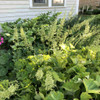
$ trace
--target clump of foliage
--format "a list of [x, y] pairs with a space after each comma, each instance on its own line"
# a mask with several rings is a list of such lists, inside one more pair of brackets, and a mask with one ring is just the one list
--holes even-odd
[[13, 64], [11, 61], [12, 57], [11, 56], [11, 52], [9, 51], [4, 50], [0, 50], [0, 80], [1, 80], [7, 77], [7, 75], [12, 68]]
[[[23, 56], [24, 58], [25, 54], [27, 56], [33, 53], [37, 54], [41, 52], [46, 53], [50, 51], [50, 49], [54, 47], [55, 46], [57, 47], [59, 43], [63, 43], [65, 40], [67, 34], [68, 33], [63, 31], [64, 21], [65, 23], [65, 16], [63, 19], [59, 20], [56, 19], [56, 17], [61, 13], [57, 13], [52, 16], [50, 16], [50, 13], [46, 13], [48, 14], [43, 14], [39, 16], [36, 18], [29, 20], [29, 18], [26, 22], [22, 22], [21, 25], [19, 23], [15, 24], [16, 22], [20, 22], [20, 20], [17, 21], [13, 23], [6, 23], [2, 24], [2, 25], [4, 32], [2, 35], [5, 37], [5, 41], [9, 43], [8, 48], [12, 48], [14, 56], [12, 57], [17, 58], [18, 58], [18, 59]], [[24, 29], [23, 23], [24, 24], [26, 25]], [[31, 21], [31, 26], [27, 25], [29, 24], [30, 24]], [[28, 29], [26, 31], [26, 26]], [[5, 33], [8, 31], [10, 33]], [[42, 19], [45, 18], [45, 20]], [[20, 27], [20, 28], [18, 27], [19, 25]], [[28, 28], [27, 26], [28, 26], [30, 27]], [[13, 24], [13, 28], [12, 26]]]
[[92, 16], [80, 16], [76, 18], [72, 18], [71, 20], [66, 22], [65, 25], [65, 29], [67, 26], [68, 31], [68, 35], [69, 34], [67, 38], [66, 37], [66, 42], [68, 42], [68, 41], [72, 43], [72, 44], [78, 48], [81, 46], [86, 46], [92, 49], [96, 48], [98, 49], [95, 49], [96, 51], [100, 51], [100, 33], [99, 35], [100, 31], [100, 15], [94, 15]]
[[[84, 95], [88, 95], [85, 97], [87, 100], [89, 99], [87, 98], [92, 99], [94, 98], [99, 99], [98, 95], [100, 92], [99, 83], [100, 75], [100, 70], [99, 65], [100, 67], [100, 62], [99, 53], [96, 54], [96, 53], [84, 47], [80, 49], [75, 49], [73, 45], [71, 43], [69, 46], [64, 44], [61, 44], [59, 47], [62, 49], [55, 49], [53, 54], [51, 55], [47, 55], [43, 54], [27, 56], [29, 57], [22, 59], [20, 59], [14, 63], [16, 64], [15, 65], [14, 72], [16, 72], [16, 77], [20, 85], [21, 90], [20, 88], [19, 90], [20, 92], [19, 97], [23, 97], [23, 91], [25, 95], [26, 94], [28, 93], [30, 95], [26, 95], [26, 98], [30, 99], [29, 100], [33, 100], [33, 98], [36, 100], [49, 100], [50, 97], [53, 100], [59, 98], [58, 100], [64, 99], [71, 100], [72, 100], [76, 98], [78, 99], [81, 98], [81, 100], [85, 100], [84, 99]], [[54, 95], [54, 98], [51, 96]]]
[[12, 94], [13, 96], [16, 95], [16, 91], [18, 88], [18, 83], [16, 81], [12, 82], [10, 82], [7, 80], [2, 80], [4, 81], [0, 81], [0, 100], [10, 100], [8, 99], [12, 100], [11, 99]]
[[[6, 50], [0, 50], [0, 100], [66, 100], [85, 100], [94, 99], [99, 100], [100, 96], [100, 67], [99, 69], [100, 63], [100, 52], [95, 52], [87, 47], [82, 47], [85, 46], [94, 45], [94, 43], [98, 46], [98, 42], [93, 42], [96, 40], [90, 43], [92, 37], [99, 37], [99, 16], [94, 16], [91, 18], [86, 18], [86, 20], [82, 19], [74, 18], [76, 19], [70, 18], [70, 20], [65, 22], [65, 16], [61, 19], [57, 20], [57, 16], [61, 13], [56, 13], [50, 16], [50, 12], [46, 14], [42, 14], [34, 19], [19, 19], [15, 22], [7, 23], [2, 24], [3, 32], [1, 33], [5, 40], [3, 49]], [[96, 24], [96, 26], [93, 25]]]
[[[48, 40], [47, 38], [50, 36], [50, 38], [54, 38], [52, 37], [55, 36], [54, 33], [51, 32], [54, 31], [52, 28], [56, 28], [55, 29], [55, 31], [59, 30], [60, 25], [60, 20], [59, 20], [56, 22], [55, 20], [60, 13], [56, 13], [52, 15], [54, 16], [50, 16], [51, 13], [50, 12], [46, 14], [41, 14], [41, 15], [33, 19], [19, 19], [15, 22], [7, 23], [2, 24], [2, 27], [4, 31], [2, 35], [5, 37], [5, 43], [9, 44], [6, 47], [6, 48], [10, 46], [12, 43], [12, 41], [10, 41], [10, 38], [12, 38], [14, 31], [15, 33], [15, 28], [17, 28], [17, 32], [20, 33], [20, 28], [22, 27], [24, 30], [26, 37], [31, 37], [31, 39], [29, 40], [33, 41], [32, 44], [34, 44], [34, 48], [35, 48], [34, 52], [37, 53], [38, 53], [39, 48], [44, 49], [43, 41], [46, 44], [47, 41], [44, 41], [44, 38]], [[68, 40], [65, 40], [70, 42], [77, 47], [82, 46], [86, 46], [95, 48], [95, 47], [99, 48], [100, 38], [99, 34], [100, 32], [100, 20], [100, 15], [93, 15], [89, 16], [85, 16], [73, 17], [66, 21], [64, 26], [62, 30], [62, 35], [60, 37], [64, 36], [62, 37]], [[63, 35], [64, 32], [65, 33], [66, 31], [66, 35]], [[52, 35], [50, 35], [51, 33], [54, 34]], [[50, 27], [52, 26], [53, 24], [53, 27]], [[20, 36], [19, 38], [21, 38]], [[96, 47], [95, 45], [96, 43]], [[96, 42], [97, 41], [99, 42]], [[94, 46], [91, 46], [92, 45]]]
[[100, 14], [100, 9], [94, 9], [92, 13], [95, 14]]
[[40, 16], [37, 17], [32, 19], [22, 19], [20, 18], [14, 22], [7, 22], [3, 24], [1, 24], [3, 31], [2, 35], [5, 37], [5, 42], [8, 42], [8, 46], [6, 43], [6, 47], [10, 48], [9, 47], [9, 45], [12, 44], [12, 41], [10, 41], [10, 38], [12, 38], [14, 31], [15, 33], [15, 29], [16, 27], [19, 34], [21, 26], [24, 30], [26, 32], [24, 33], [28, 36], [26, 37], [33, 37], [35, 39], [36, 45], [38, 41], [38, 45], [40, 41], [41, 43], [40, 38], [41, 37], [37, 34], [41, 28], [41, 26], [46, 25], [51, 25], [55, 20], [60, 13], [58, 12], [59, 13], [55, 13], [51, 16], [50, 17], [51, 12], [47, 12], [49, 13], [44, 14], [46, 13], [40, 15]]
[[20, 32], [19, 34], [17, 29], [15, 29], [14, 33], [9, 41], [11, 41], [13, 44], [10, 45], [13, 51], [12, 54], [13, 52], [13, 60], [15, 61], [20, 58], [24, 57], [31, 54], [33, 49], [32, 44], [32, 43], [34, 39], [35, 38], [33, 38], [30, 36], [29, 35], [27, 36], [24, 31], [22, 27], [20, 28]]

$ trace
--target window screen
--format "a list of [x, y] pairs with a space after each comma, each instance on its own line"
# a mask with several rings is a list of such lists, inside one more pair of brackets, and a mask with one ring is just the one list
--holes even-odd
[[48, 0], [33, 0], [33, 6], [48, 6]]

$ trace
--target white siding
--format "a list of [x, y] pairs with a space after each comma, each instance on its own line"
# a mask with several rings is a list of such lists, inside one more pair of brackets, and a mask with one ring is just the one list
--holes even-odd
[[[77, 9], [78, 5], [77, 1], [79, 0], [66, 0], [66, 8], [62, 7], [55, 8], [51, 7], [53, 8], [30, 8], [30, 0], [0, 0], [0, 23], [12, 21], [18, 20], [16, 19], [21, 18], [33, 18], [40, 14], [41, 13], [45, 13], [49, 11], [58, 12], [58, 11], [63, 13], [58, 17], [63, 17], [63, 15], [67, 10], [67, 16], [70, 11], [71, 11], [72, 7], [74, 11], [74, 14], [77, 14]], [[0, 29], [1, 31], [1, 27]]]

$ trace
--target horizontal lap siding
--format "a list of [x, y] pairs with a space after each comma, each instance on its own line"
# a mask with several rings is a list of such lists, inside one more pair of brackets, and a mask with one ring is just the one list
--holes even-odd
[[[0, 23], [14, 21], [18, 19], [19, 18], [24, 18], [22, 19], [27, 18], [33, 18], [40, 14], [41, 12], [45, 13], [49, 11], [56, 12], [62, 12], [62, 14], [58, 17], [61, 17], [61, 19], [66, 11], [68, 16], [68, 13], [71, 11], [72, 7], [75, 14], [76, 12], [75, 13], [76, 7], [76, 0], [67, 0], [66, 5], [68, 6], [65, 8], [56, 8], [40, 9], [39, 8], [35, 9], [30, 8], [29, 2], [30, 4], [29, 0], [0, 0]], [[1, 27], [0, 29], [1, 31]]]

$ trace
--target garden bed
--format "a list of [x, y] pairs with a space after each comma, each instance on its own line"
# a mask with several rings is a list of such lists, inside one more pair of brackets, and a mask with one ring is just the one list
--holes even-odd
[[[65, 17], [57, 20], [57, 16], [61, 13], [56, 13], [52, 16], [50, 16], [50, 11], [49, 13], [43, 14], [33, 19], [19, 19], [15, 22], [6, 23], [2, 24], [3, 32], [1, 33], [2, 39], [0, 42], [3, 41], [0, 47], [0, 100], [100, 100], [100, 43], [100, 34], [99, 36], [100, 30], [100, 15], [86, 16], [81, 16], [69, 19], [66, 22]], [[96, 48], [98, 49], [93, 49]]]

